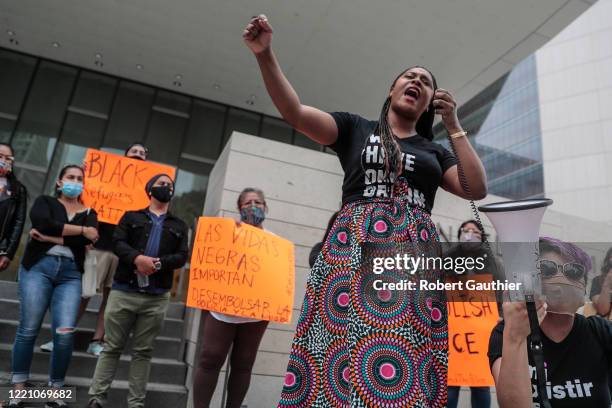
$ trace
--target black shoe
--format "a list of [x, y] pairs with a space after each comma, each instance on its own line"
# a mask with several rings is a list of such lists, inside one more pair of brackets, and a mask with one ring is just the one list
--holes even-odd
[[103, 408], [101, 404], [98, 401], [94, 399], [95, 400], [92, 400], [88, 403], [87, 408]]
[[7, 404], [7, 408], [22, 408], [24, 407], [24, 403], [20, 400], [12, 399], [11, 401], [10, 399], [8, 406]]
[[68, 404], [61, 400], [55, 400], [57, 401], [46, 402], [45, 407], [46, 408], [68, 408]]

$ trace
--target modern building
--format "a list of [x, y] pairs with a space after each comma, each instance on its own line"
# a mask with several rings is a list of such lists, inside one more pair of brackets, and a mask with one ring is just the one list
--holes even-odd
[[[491, 173], [491, 192], [506, 197], [536, 196], [547, 190], [548, 180], [545, 129], [551, 115], [532, 98], [545, 94], [536, 80], [539, 57], [528, 57], [594, 4], [596, 0], [493, 0], [471, 5], [461, 2], [413, 2], [345, 0], [303, 2], [260, 0], [241, 2], [135, 0], [123, 2], [72, 0], [62, 3], [0, 0], [0, 140], [14, 144], [17, 176], [28, 186], [30, 198], [50, 192], [59, 167], [68, 162], [80, 162], [86, 149], [92, 147], [120, 153], [130, 142], [143, 141], [150, 149], [150, 159], [177, 167], [177, 193], [173, 211], [192, 224], [205, 208], [218, 215], [232, 216], [234, 191], [243, 183], [263, 185], [269, 193], [271, 229], [296, 242], [296, 310], [299, 306], [307, 273], [306, 258], [309, 248], [320, 236], [330, 214], [339, 204], [339, 167], [333, 157], [282, 122], [266, 93], [255, 62], [239, 36], [252, 14], [266, 13], [275, 29], [274, 44], [279, 60], [304, 103], [329, 111], [345, 110], [376, 118], [394, 75], [410, 65], [425, 65], [436, 74], [440, 86], [454, 91], [478, 149]], [[185, 406], [197, 345], [198, 313], [184, 308], [177, 300], [167, 321], [167, 328], [156, 349], [150, 397], [173, 406]], [[266, 336], [247, 402], [249, 407], [270, 406], [277, 397], [293, 326], [273, 325]], [[0, 311], [0, 361], [9, 354], [16, 317], [15, 284], [0, 285]], [[467, 205], [458, 210], [458, 203], [441, 192], [433, 216], [444, 232], [469, 213]], [[95, 360], [79, 352], [84, 343], [77, 341], [77, 362], [69, 382], [84, 388]], [[578, 218], [552, 213], [545, 227], [564, 237], [569, 228], [580, 225]], [[231, 169], [215, 182], [212, 198], [207, 190], [212, 168], [221, 168], [224, 149], [234, 154]], [[0, 279], [14, 280], [16, 261], [9, 272], [0, 272]], [[262, 138], [238, 136], [226, 145], [234, 131]], [[127, 367], [121, 366], [119, 380], [125, 380]], [[125, 394], [125, 381], [115, 387]], [[508, 72], [526, 58], [515, 71]]]
[[[578, 214], [589, 219], [610, 224], [612, 195], [612, 0], [600, 0], [541, 48], [519, 63], [506, 74], [461, 106], [459, 112], [462, 122], [472, 135], [472, 140], [486, 167], [489, 180], [489, 191], [500, 196], [518, 199], [545, 195], [555, 201], [555, 209], [568, 214]], [[440, 141], [444, 138], [444, 131], [438, 126], [436, 135]]]
[[[544, 184], [540, 119], [536, 62], [533, 54], [516, 65], [513, 69], [459, 108], [458, 113], [462, 123], [469, 135], [474, 147], [482, 160], [487, 172], [489, 193], [513, 199], [521, 199], [542, 196], [544, 192]], [[446, 132], [440, 124], [435, 127], [435, 138], [448, 146]]]
[[15, 174], [27, 187], [31, 199], [43, 193], [51, 193], [60, 167], [68, 163], [81, 163], [87, 148], [97, 148], [121, 154], [131, 142], [142, 141], [149, 147], [151, 160], [178, 167], [174, 211], [191, 224], [202, 212], [209, 172], [232, 131], [236, 130], [317, 150], [322, 148], [294, 130], [278, 118], [205, 100], [139, 83], [43, 59], [6, 49], [0, 49], [0, 141], [11, 143], [15, 150]]

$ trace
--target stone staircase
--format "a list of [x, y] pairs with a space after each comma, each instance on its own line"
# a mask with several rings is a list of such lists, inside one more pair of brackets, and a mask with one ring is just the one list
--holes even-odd
[[[184, 408], [187, 403], [187, 390], [184, 385], [188, 369], [183, 359], [184, 352], [183, 341], [185, 308], [183, 303], [170, 303], [163, 329], [155, 343], [145, 407], [161, 407]], [[77, 403], [70, 403], [70, 407], [86, 407], [88, 399], [87, 393], [95, 367], [97, 358], [85, 352], [94, 332], [98, 309], [101, 299], [99, 295], [90, 301], [87, 311], [79, 323], [75, 337], [74, 350], [66, 380], [66, 386], [77, 386]], [[5, 386], [9, 383], [11, 367], [11, 354], [19, 317], [19, 303], [17, 295], [17, 282], [0, 281], [0, 385]], [[39, 345], [51, 339], [49, 314], [47, 314], [37, 340], [31, 370], [31, 382], [43, 386], [47, 381], [50, 354], [40, 351]], [[108, 407], [119, 408], [127, 406], [128, 378], [131, 342], [129, 342], [122, 356], [116, 376], [109, 394]], [[40, 407], [45, 404], [31, 404], [32, 407]]]

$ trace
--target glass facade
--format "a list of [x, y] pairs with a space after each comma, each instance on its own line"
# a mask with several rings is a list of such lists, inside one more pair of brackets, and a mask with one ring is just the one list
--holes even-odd
[[189, 221], [200, 215], [204, 202], [208, 174], [231, 134], [234, 130], [316, 150], [323, 150], [320, 146], [307, 140], [280, 119], [233, 107], [54, 62], [41, 59], [0, 48], [0, 141], [11, 143], [15, 149], [15, 172], [28, 188], [29, 196], [33, 197], [52, 190], [55, 174], [64, 163], [81, 163], [86, 148], [90, 147], [120, 153], [132, 142], [141, 141], [150, 148], [150, 160], [167, 164], [177, 167], [177, 201], [189, 201], [181, 206], [179, 216]]
[[[544, 190], [540, 120], [536, 65], [535, 57], [531, 55], [513, 68], [510, 72], [495, 82], [458, 109], [458, 116], [463, 126], [470, 136], [470, 140], [486, 168], [489, 193], [512, 199], [520, 199], [538, 197], [543, 195]], [[434, 129], [434, 139], [447, 145], [446, 132], [440, 123]]]
[[[209, 173], [231, 134], [234, 130], [312, 149], [322, 151], [321, 147], [295, 131], [280, 119], [154, 87], [35, 57], [0, 48], [0, 142], [12, 143], [15, 151], [14, 171], [19, 180], [28, 188], [29, 205], [37, 195], [52, 192], [56, 175], [64, 164], [81, 163], [87, 148], [95, 148], [121, 154], [129, 144], [138, 141], [148, 146], [150, 160], [177, 167], [176, 193], [172, 211], [192, 226], [204, 207]], [[12, 262], [11, 269], [16, 268], [18, 262]]]

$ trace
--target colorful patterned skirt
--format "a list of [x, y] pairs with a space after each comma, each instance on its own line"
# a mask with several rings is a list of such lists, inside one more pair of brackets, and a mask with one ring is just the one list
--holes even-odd
[[446, 305], [442, 294], [422, 291], [403, 291], [373, 290], [373, 281], [384, 276], [372, 273], [372, 268], [364, 265], [371, 261], [372, 254], [393, 252], [400, 248], [418, 250], [414, 245], [438, 240], [437, 233], [428, 213], [407, 205], [407, 201], [398, 198], [386, 200], [371, 200], [349, 203], [342, 207], [308, 279], [306, 292], [292, 347], [279, 407], [329, 408], [334, 407], [444, 407], [446, 403], [447, 351], [448, 347]]

